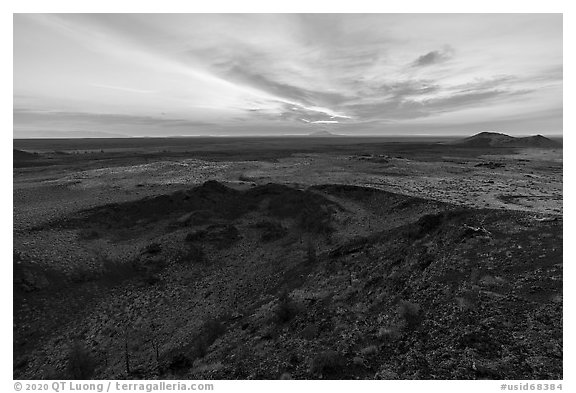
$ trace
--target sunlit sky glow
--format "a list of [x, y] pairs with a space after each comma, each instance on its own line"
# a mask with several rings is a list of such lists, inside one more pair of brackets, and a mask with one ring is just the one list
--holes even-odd
[[562, 15], [556, 14], [146, 14], [18, 14], [14, 16], [14, 137], [233, 135], [307, 134], [321, 130], [350, 135], [465, 135], [488, 130], [517, 134], [562, 134]]

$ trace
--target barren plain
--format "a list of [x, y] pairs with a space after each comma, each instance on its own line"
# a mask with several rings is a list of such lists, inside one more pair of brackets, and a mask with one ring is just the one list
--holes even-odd
[[475, 147], [452, 145], [447, 140], [366, 138], [302, 138], [179, 138], [127, 140], [14, 140], [14, 377], [25, 379], [90, 378], [345, 379], [562, 379], [562, 147]]

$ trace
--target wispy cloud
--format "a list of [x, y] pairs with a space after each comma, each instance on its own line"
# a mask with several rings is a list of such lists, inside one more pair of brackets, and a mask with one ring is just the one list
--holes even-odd
[[450, 59], [453, 55], [453, 49], [449, 47], [446, 47], [442, 50], [435, 50], [427, 53], [418, 57], [413, 63], [413, 67], [419, 67], [428, 66], [444, 62]]
[[154, 91], [152, 90], [145, 90], [127, 87], [119, 86], [115, 86], [100, 84], [91, 84], [91, 86], [102, 88], [115, 90], [128, 92], [130, 93], [147, 94], [154, 93]]
[[[423, 128], [449, 116], [460, 119], [462, 128], [487, 120], [508, 124], [508, 114], [535, 113], [557, 113], [562, 107], [562, 28], [560, 15], [418, 14], [405, 15], [239, 14], [140, 14], [34, 15], [15, 15], [14, 24], [14, 81], [15, 109], [24, 108], [54, 118], [53, 123], [94, 127], [95, 122], [107, 129], [148, 126], [160, 135], [173, 132], [173, 128], [209, 124], [218, 129], [249, 129], [249, 124], [275, 131], [319, 125], [342, 127], [395, 124], [400, 129]], [[14, 116], [19, 126], [43, 127], [29, 114]], [[558, 122], [549, 122], [550, 127], [557, 127]]]
[[109, 130], [115, 134], [146, 136], [155, 135], [159, 129], [164, 130], [170, 135], [184, 135], [202, 132], [214, 126], [214, 123], [180, 118], [173, 118], [161, 115], [157, 116], [122, 115], [123, 114], [99, 113], [73, 112], [34, 110], [20, 108], [14, 110], [14, 122], [20, 134], [24, 131], [30, 132], [34, 131], [36, 136], [38, 130], [44, 127], [52, 132], [58, 130], [62, 133], [68, 133], [78, 130], [93, 133]]

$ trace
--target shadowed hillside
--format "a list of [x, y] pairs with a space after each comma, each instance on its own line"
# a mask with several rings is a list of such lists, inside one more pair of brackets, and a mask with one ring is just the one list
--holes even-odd
[[15, 378], [71, 378], [70, 362], [82, 360], [93, 378], [112, 378], [275, 379], [279, 378], [476, 379], [562, 379], [562, 268], [562, 219], [538, 219], [529, 213], [468, 208], [361, 187], [345, 185], [319, 185], [304, 190], [273, 183], [240, 191], [212, 181], [188, 190], [85, 210], [33, 231], [41, 233], [76, 233], [79, 244], [96, 257], [68, 271], [34, 262], [24, 249], [15, 255]]

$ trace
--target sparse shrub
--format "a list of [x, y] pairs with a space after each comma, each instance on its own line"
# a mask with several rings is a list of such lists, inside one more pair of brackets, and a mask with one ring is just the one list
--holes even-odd
[[102, 273], [100, 278], [111, 284], [118, 283], [124, 280], [132, 278], [136, 275], [140, 274], [144, 269], [139, 260], [135, 259], [130, 261], [120, 261], [107, 258], [102, 259]]
[[71, 282], [81, 283], [99, 280], [103, 283], [110, 284], [118, 283], [126, 279], [131, 278], [138, 274], [142, 270], [141, 267], [136, 260], [125, 262], [111, 259], [107, 257], [102, 257], [99, 262], [99, 266], [95, 267], [83, 264], [76, 266], [70, 275]]
[[442, 214], [428, 214], [421, 217], [407, 232], [407, 238], [411, 240], [415, 240], [420, 239], [434, 231], [439, 227], [442, 222]]
[[150, 272], [149, 272], [142, 277], [142, 282], [147, 285], [154, 286], [152, 285], [156, 285], [162, 282], [162, 279], [157, 275]]
[[342, 355], [335, 351], [326, 351], [318, 354], [312, 359], [311, 368], [311, 372], [314, 374], [319, 374], [325, 377], [337, 376], [341, 376], [342, 371], [345, 366], [345, 360]]
[[198, 231], [192, 232], [186, 235], [185, 240], [187, 242], [192, 242], [201, 241], [206, 235], [206, 231], [204, 230], [200, 230]]
[[417, 222], [420, 228], [420, 231], [424, 234], [426, 234], [437, 228], [441, 223], [443, 219], [443, 214], [428, 214], [430, 215], [425, 215], [420, 218]]
[[27, 357], [23, 357], [25, 358], [22, 358], [17, 361], [15, 361], [14, 365], [14, 369], [16, 370], [25, 368], [28, 364], [29, 363], [29, 359]]
[[195, 262], [202, 263], [207, 261], [207, 259], [204, 251], [202, 247], [198, 246], [194, 246], [189, 248], [189, 250], [188, 255], [193, 262]]
[[203, 225], [210, 222], [213, 218], [214, 218], [215, 214], [213, 211], [207, 210], [199, 210], [191, 213], [189, 217], [189, 223], [193, 225]]
[[405, 285], [406, 279], [404, 275], [405, 273], [401, 270], [394, 270], [388, 277], [388, 283], [389, 281], [391, 287], [398, 289], [402, 289]]
[[377, 337], [384, 342], [390, 342], [394, 341], [399, 337], [399, 333], [397, 329], [394, 327], [381, 327], [377, 333]]
[[212, 343], [220, 336], [225, 332], [225, 326], [219, 321], [215, 319], [208, 319], [202, 326], [202, 330], [210, 344]]
[[80, 379], [84, 380], [89, 379], [93, 376], [96, 364], [89, 352], [80, 341], [74, 341], [68, 355], [67, 366], [67, 370], [68, 374], [71, 379]]
[[175, 375], [180, 375], [184, 374], [188, 370], [189, 370], [192, 365], [192, 361], [188, 357], [183, 354], [176, 354], [170, 361], [168, 365], [168, 369]]
[[279, 239], [283, 237], [287, 234], [287, 230], [281, 224], [277, 222], [267, 221], [259, 221], [252, 226], [258, 229], [264, 230], [261, 235], [261, 240], [264, 242], [271, 242]]
[[299, 222], [300, 226], [304, 231], [313, 233], [318, 234], [328, 235], [335, 231], [331, 224], [331, 214], [327, 210], [320, 207], [316, 209], [307, 208], [300, 214], [299, 218]]
[[319, 329], [318, 325], [314, 324], [312, 324], [307, 326], [302, 330], [301, 335], [304, 339], [308, 340], [312, 340], [316, 338], [317, 337], [319, 333]]
[[301, 363], [301, 359], [296, 353], [292, 352], [291, 352], [288, 358], [289, 365], [290, 364], [294, 366], [297, 365]]
[[419, 305], [409, 301], [403, 300], [399, 302], [398, 310], [399, 314], [405, 324], [405, 327], [410, 330], [414, 329], [418, 327], [422, 321], [422, 316], [421, 309]]
[[297, 311], [295, 306], [287, 291], [283, 291], [280, 296], [278, 300], [278, 304], [275, 313], [276, 321], [279, 323], [285, 323], [289, 321], [296, 315]]
[[95, 230], [89, 229], [83, 229], [78, 232], [78, 239], [81, 240], [92, 240], [96, 239], [100, 237], [100, 233]]
[[70, 280], [75, 283], [83, 283], [95, 280], [101, 276], [101, 272], [96, 271], [92, 269], [89, 266], [81, 265], [75, 267], [70, 274]]
[[313, 264], [317, 262], [317, 258], [316, 247], [314, 242], [311, 237], [309, 237], [307, 243], [307, 260], [306, 260], [308, 264]]
[[374, 379], [379, 380], [395, 380], [399, 379], [399, 377], [397, 373], [385, 367], [384, 367], [378, 371], [374, 376]]
[[185, 242], [213, 242], [223, 247], [229, 246], [240, 238], [239, 230], [234, 225], [223, 225], [212, 225], [205, 229], [189, 233], [185, 238]]
[[352, 363], [356, 366], [367, 367], [366, 361], [364, 358], [357, 356], [352, 359]]
[[176, 259], [176, 262], [182, 264], [199, 263], [203, 263], [207, 262], [206, 255], [202, 246], [195, 244], [191, 244], [184, 250], [180, 253]]
[[227, 225], [223, 226], [213, 225], [208, 228], [210, 235], [209, 239], [213, 241], [219, 242], [224, 245], [229, 245], [234, 242], [240, 239], [240, 234], [237, 228], [233, 225]]
[[478, 305], [480, 298], [480, 287], [477, 285], [471, 285], [462, 291], [462, 296], [456, 298], [457, 303], [461, 311], [467, 311], [476, 309]]
[[133, 266], [135, 270], [142, 271], [146, 274], [153, 274], [160, 273], [168, 264], [167, 259], [160, 256], [153, 256], [155, 257], [145, 258], [139, 261], [133, 261]]
[[418, 262], [418, 266], [423, 270], [427, 268], [433, 263], [435, 259], [434, 255], [431, 254], [427, 252], [424, 252], [419, 258]]
[[452, 211], [447, 211], [440, 213], [424, 215], [420, 218], [408, 233], [408, 237], [414, 240], [419, 239], [435, 231], [448, 222], [452, 221], [457, 222], [461, 222], [463, 218], [465, 218], [467, 214], [466, 210], [456, 210]]
[[194, 347], [195, 351], [195, 357], [204, 357], [207, 353], [209, 348], [214, 342], [219, 337], [224, 334], [226, 330], [224, 325], [219, 321], [215, 319], [209, 319], [201, 326], [199, 335], [196, 338]]
[[364, 348], [360, 351], [360, 354], [365, 357], [371, 356], [377, 354], [378, 352], [378, 347], [375, 345], [371, 345]]
[[327, 261], [326, 259], [324, 266], [327, 273], [332, 274], [336, 273], [338, 269], [338, 262], [337, 260], [329, 259]]
[[145, 247], [144, 253], [152, 254], [156, 254], [160, 252], [161, 252], [162, 249], [160, 244], [156, 242], [154, 242]]

